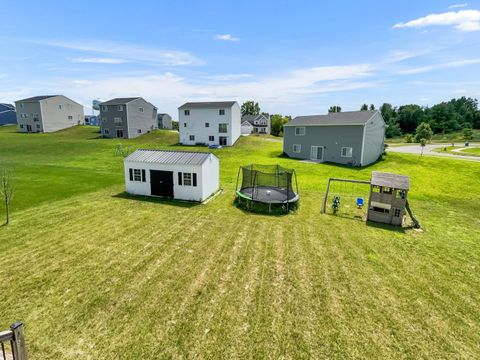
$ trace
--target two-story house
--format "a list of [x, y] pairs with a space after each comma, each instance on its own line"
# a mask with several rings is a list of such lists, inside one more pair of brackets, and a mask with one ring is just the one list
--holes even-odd
[[239, 104], [235, 101], [227, 101], [223, 102], [189, 102], [179, 107], [179, 123], [180, 143], [184, 145], [191, 145], [200, 144], [211, 145], [232, 146], [241, 135], [241, 113]]
[[104, 102], [100, 103], [100, 125], [102, 136], [106, 138], [134, 138], [151, 131], [157, 127], [157, 108], [153, 105], [140, 97], [130, 97], [128, 98], [117, 98]]
[[15, 105], [17, 112], [18, 131], [22, 132], [51, 132], [56, 131], [77, 125], [83, 124], [84, 120], [84, 111], [82, 105], [62, 95], [46, 95], [42, 96], [37, 96], [16, 101]]
[[283, 150], [289, 157], [310, 160], [318, 162], [329, 162], [355, 166], [365, 166], [378, 160], [384, 150], [385, 123], [380, 112], [376, 111], [354, 111], [346, 112], [332, 113], [325, 115], [299, 116], [284, 125], [283, 140]]
[[157, 117], [158, 117], [158, 128], [161, 129], [173, 129], [172, 118], [169, 114], [165, 113], [159, 113]]
[[243, 115], [241, 121], [241, 134], [270, 134], [270, 116], [267, 114], [261, 114], [257, 115]]

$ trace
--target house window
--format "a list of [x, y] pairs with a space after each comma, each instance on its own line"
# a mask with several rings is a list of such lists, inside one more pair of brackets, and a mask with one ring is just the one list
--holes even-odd
[[28, 118], [28, 114], [26, 113], [21, 113], [20, 116], [22, 118], [26, 118], [24, 119]]
[[209, 141], [214, 141], [214, 136], [209, 136]]
[[73, 116], [68, 116], [68, 120], [73, 120]]
[[108, 106], [104, 105], [102, 105], [101, 108], [101, 110], [105, 112], [108, 111]]
[[63, 110], [64, 109], [64, 105], [63, 104], [59, 104], [58, 107], [59, 110]]
[[137, 133], [142, 133], [142, 131], [143, 130], [139, 129], [138, 128]]
[[145, 169], [131, 169], [130, 167], [129, 172], [129, 177], [130, 181], [146, 182], [146, 173]]
[[22, 128], [23, 130], [24, 126], [23, 124], [22, 124], [20, 124], [20, 128]]
[[123, 111], [123, 105], [117, 105], [117, 111]]
[[144, 112], [144, 108], [143, 107], [139, 107], [139, 112], [143, 113]]
[[190, 141], [195, 141], [195, 136], [194, 135], [190, 135], [189, 137]]
[[352, 157], [352, 152], [353, 152], [351, 147], [342, 147], [341, 150], [341, 157]]
[[24, 108], [24, 103], [20, 103], [20, 108]]
[[191, 186], [192, 184], [192, 174], [190, 173], [183, 173], [183, 185], [186, 186]]
[[39, 121], [39, 118], [38, 120], [39, 116], [38, 113], [34, 113], [33, 116], [33, 121]]
[[401, 213], [401, 209], [396, 209], [398, 208], [394, 209], [394, 217], [400, 217]]
[[295, 127], [295, 135], [298, 136], [304, 136], [305, 134], [305, 127]]
[[122, 118], [120, 117], [115, 117], [114, 119], [114, 123], [117, 127], [118, 126], [122, 125]]
[[208, 128], [209, 128], [209, 123], [205, 123], [205, 127]]
[[187, 127], [187, 123], [184, 123], [184, 127]]
[[109, 129], [105, 129], [103, 130], [104, 134], [105, 135], [109, 135]]
[[36, 124], [36, 128], [39, 129], [40, 129], [40, 124]]
[[296, 153], [300, 153], [301, 151], [301, 144], [293, 144], [293, 152]]
[[219, 109], [219, 115], [225, 115], [225, 109]]
[[190, 110], [184, 110], [184, 114], [185, 116], [189, 116], [190, 114]]
[[219, 133], [227, 133], [227, 124], [225, 123], [220, 123], [219, 126]]

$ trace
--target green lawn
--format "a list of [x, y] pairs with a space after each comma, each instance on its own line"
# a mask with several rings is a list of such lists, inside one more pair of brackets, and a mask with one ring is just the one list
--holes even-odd
[[[457, 155], [465, 155], [476, 156], [480, 156], [480, 147], [475, 147], [465, 148], [465, 146], [445, 146], [447, 147], [435, 148], [431, 150], [437, 152], [442, 152], [442, 153], [446, 152], [450, 154]], [[460, 149], [464, 149], [459, 151], [455, 151], [453, 150], [458, 150]]]
[[[480, 164], [452, 159], [391, 153], [382, 161], [364, 169], [302, 162], [281, 157], [281, 144], [258, 137], [241, 138], [234, 147], [214, 151], [221, 159], [222, 194], [203, 206], [163, 201], [147, 201], [123, 196], [122, 156], [115, 156], [115, 145], [176, 149], [177, 134], [161, 130], [134, 140], [100, 140], [95, 128], [81, 127], [53, 134], [17, 134], [11, 126], [0, 129], [0, 162], [15, 170], [18, 181], [11, 225], [0, 227], [0, 330], [19, 319], [24, 320], [29, 354], [32, 359], [94, 359], [221, 358], [477, 358], [480, 351], [480, 216]], [[410, 204], [424, 227], [424, 232], [372, 226], [353, 218], [320, 214], [320, 207], [328, 176], [369, 179], [371, 170], [391, 171], [411, 176]], [[302, 202], [297, 212], [282, 217], [245, 213], [232, 205], [238, 166], [255, 162], [296, 168]]]
[[480, 156], [480, 147], [472, 147], [461, 150], [463, 151], [460, 152], [463, 153], [467, 155]]

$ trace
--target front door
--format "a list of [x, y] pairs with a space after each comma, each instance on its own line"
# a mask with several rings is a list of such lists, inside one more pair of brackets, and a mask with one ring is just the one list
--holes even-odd
[[32, 132], [32, 128], [31, 125], [26, 125], [27, 129], [27, 132]]
[[219, 139], [219, 145], [226, 146], [227, 144], [227, 137], [220, 136]]
[[173, 185], [173, 171], [166, 171], [150, 170], [151, 195], [165, 197], [169, 198], [173, 198], [174, 194]]
[[311, 146], [311, 160], [318, 161], [323, 161], [323, 155], [324, 147], [320, 146]]
[[117, 129], [116, 132], [117, 138], [123, 138], [124, 136], [123, 130], [121, 129]]

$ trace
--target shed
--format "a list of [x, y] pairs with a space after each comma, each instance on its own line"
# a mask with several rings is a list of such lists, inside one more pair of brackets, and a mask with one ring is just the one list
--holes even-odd
[[139, 149], [124, 159], [124, 170], [126, 189], [127, 193], [138, 195], [154, 196], [200, 202], [204, 201], [219, 189], [219, 160], [214, 154], [207, 152], [178, 151], [147, 149]]
[[410, 180], [408, 176], [374, 171], [372, 174], [370, 184], [370, 194], [368, 212], [368, 220], [395, 225], [402, 225], [407, 205], [407, 195], [410, 188]]

